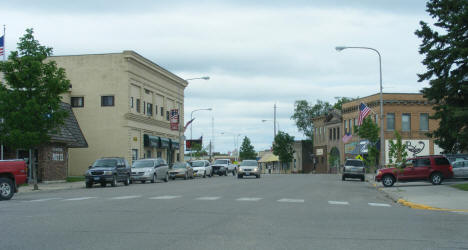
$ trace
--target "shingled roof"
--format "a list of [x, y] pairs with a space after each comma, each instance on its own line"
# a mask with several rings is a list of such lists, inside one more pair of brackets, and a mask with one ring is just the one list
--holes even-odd
[[68, 116], [65, 118], [64, 123], [58, 130], [57, 133], [48, 132], [52, 142], [57, 142], [66, 143], [68, 148], [87, 148], [88, 146], [87, 142], [83, 134], [75, 116], [69, 104], [61, 102], [60, 104], [60, 108], [68, 112]]

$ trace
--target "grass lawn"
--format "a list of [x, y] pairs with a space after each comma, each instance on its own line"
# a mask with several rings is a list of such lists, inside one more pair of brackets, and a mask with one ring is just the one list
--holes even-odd
[[468, 183], [464, 183], [466, 184], [458, 184], [450, 185], [453, 187], [461, 190], [468, 191]]
[[85, 179], [85, 177], [83, 176], [70, 176], [66, 178], [66, 182], [77, 182], [84, 181]]

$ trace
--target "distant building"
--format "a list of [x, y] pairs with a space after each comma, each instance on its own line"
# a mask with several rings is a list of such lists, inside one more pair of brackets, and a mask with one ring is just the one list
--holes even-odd
[[[314, 171], [316, 173], [336, 173], [338, 168], [343, 161], [343, 158], [340, 153], [340, 149], [342, 146], [342, 128], [341, 130], [342, 118], [340, 110], [331, 110], [328, 114], [314, 118], [313, 120], [314, 128], [314, 146], [313, 148], [315, 160]], [[331, 164], [330, 159], [336, 159]]]
[[183, 79], [170, 72], [151, 61], [132, 51], [124, 51], [120, 53], [62, 56], [53, 56], [48, 59], [56, 61], [59, 67], [65, 68], [67, 77], [71, 82], [72, 88], [64, 97], [64, 101], [70, 103], [83, 132], [88, 142], [89, 147], [82, 149], [71, 149], [69, 153], [69, 175], [83, 175], [87, 168], [98, 158], [108, 156], [116, 156], [125, 157], [130, 162], [139, 158], [161, 157], [170, 163], [183, 160], [184, 144], [181, 140], [181, 134], [178, 129], [172, 130], [170, 124], [171, 110], [179, 110], [180, 124], [184, 124], [184, 90], [188, 83]]
[[293, 147], [294, 149], [293, 160], [291, 164], [291, 173], [313, 173], [315, 169], [314, 168], [314, 151], [312, 145], [312, 143], [306, 140], [299, 140], [294, 142]]

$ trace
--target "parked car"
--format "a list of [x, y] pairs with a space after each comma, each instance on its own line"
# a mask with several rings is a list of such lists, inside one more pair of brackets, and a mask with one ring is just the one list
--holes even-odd
[[255, 160], [243, 160], [240, 165], [238, 169], [237, 177], [239, 178], [243, 178], [245, 176], [256, 176], [256, 178], [260, 178], [261, 176], [261, 171], [257, 161]]
[[401, 171], [396, 168], [388, 168], [380, 169], [375, 177], [375, 181], [381, 181], [385, 187], [393, 186], [396, 181], [403, 182], [426, 180], [430, 180], [433, 185], [440, 185], [444, 179], [453, 177], [453, 169], [448, 160], [443, 155], [431, 155], [429, 156], [419, 156], [415, 158], [408, 159], [403, 165], [403, 169]]
[[220, 175], [227, 175], [228, 173], [232, 173], [233, 176], [235, 176], [237, 171], [237, 165], [231, 163], [230, 159], [216, 159], [212, 165], [215, 170], [213, 171], [220, 173]]
[[445, 154], [444, 156], [448, 159], [451, 164], [456, 161], [468, 160], [468, 154]]
[[106, 157], [96, 160], [89, 168], [85, 175], [86, 188], [90, 188], [96, 183], [100, 183], [104, 188], [109, 182], [113, 188], [117, 185], [117, 182], [123, 182], [126, 186], [130, 184], [131, 169], [130, 165], [126, 159], [122, 157]]
[[205, 176], [212, 177], [213, 175], [213, 173], [211, 165], [209, 161], [205, 160], [196, 160], [198, 161], [193, 161], [190, 163], [193, 169], [194, 175], [195, 176], [200, 176], [204, 178], [207, 177]]
[[342, 179], [344, 181], [348, 178], [357, 178], [364, 182], [365, 179], [365, 173], [366, 171], [365, 166], [363, 161], [358, 159], [347, 159], [345, 162], [343, 170]]
[[0, 160], [0, 200], [9, 200], [13, 197], [14, 193], [18, 192], [18, 186], [26, 182], [27, 177], [26, 170], [27, 170], [26, 166], [26, 162], [22, 160]]
[[169, 170], [169, 175], [172, 180], [173, 180], [176, 178], [184, 178], [184, 180], [191, 179], [195, 178], [194, 177], [193, 169], [189, 163], [185, 162], [178, 162], [174, 163], [171, 170]]
[[168, 170], [168, 166], [165, 160], [158, 158], [150, 158], [146, 159], [142, 159], [134, 161], [131, 170], [131, 181], [139, 181], [144, 184], [147, 181], [151, 181], [151, 183], [155, 183], [157, 179], [167, 182], [169, 177]]
[[456, 178], [468, 178], [468, 160], [463, 160], [459, 161], [456, 161], [452, 163], [453, 171], [453, 177]]

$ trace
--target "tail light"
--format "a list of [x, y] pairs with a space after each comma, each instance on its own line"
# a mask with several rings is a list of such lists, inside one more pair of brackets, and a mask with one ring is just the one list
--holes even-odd
[[453, 168], [451, 164], [449, 168], [450, 172], [453, 172]]

